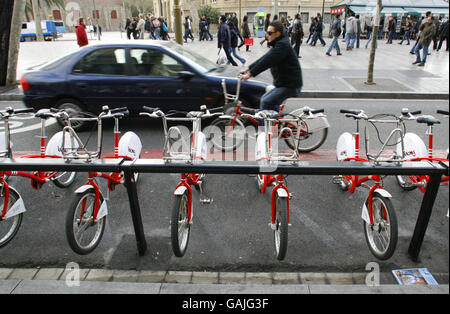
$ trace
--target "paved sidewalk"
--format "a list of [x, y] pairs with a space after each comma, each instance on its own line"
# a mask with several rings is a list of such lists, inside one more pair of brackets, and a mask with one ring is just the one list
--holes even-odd
[[79, 277], [79, 282], [74, 281], [74, 271], [62, 268], [22, 269], [0, 268], [0, 294], [26, 294], [31, 293], [54, 294], [99, 293], [122, 294], [126, 293], [139, 294], [326, 294], [335, 293], [344, 294], [348, 293], [355, 294], [449, 294], [448, 274], [434, 274], [438, 282], [448, 282], [443, 284], [426, 286], [401, 286], [393, 284], [383, 284], [383, 278], [393, 275], [384, 273], [380, 274], [382, 284], [374, 286], [369, 286], [365, 284], [367, 273], [287, 273], [211, 272], [167, 271], [127, 271], [100, 269], [79, 269], [76, 273]]
[[[303, 44], [301, 48], [301, 64], [303, 72], [304, 87], [301, 96], [308, 98], [374, 98], [397, 99], [449, 99], [449, 53], [445, 51], [432, 51], [428, 57], [427, 64], [422, 69], [412, 64], [416, 57], [409, 54], [410, 46], [394, 44], [388, 46], [384, 40], [379, 41], [379, 47], [376, 52], [374, 72], [375, 85], [366, 85], [369, 50], [364, 47], [366, 40], [361, 40], [361, 48], [350, 51], [344, 51], [345, 44], [341, 39], [340, 44], [343, 55], [337, 57], [334, 51], [331, 57], [325, 55], [327, 48], [320, 45], [313, 47]], [[79, 49], [76, 43], [74, 33], [67, 33], [63, 38], [53, 42], [27, 42], [21, 43], [19, 54], [17, 75], [18, 79], [29, 67], [49, 61], [71, 52]], [[191, 49], [214, 61], [217, 57], [217, 41], [201, 41], [195, 40], [184, 44], [185, 48]], [[238, 52], [249, 64], [264, 54], [268, 48], [259, 44], [260, 40], [255, 38], [255, 44], [247, 53], [244, 47]], [[20, 100], [23, 92], [18, 88], [10, 88], [0, 87], [0, 100]], [[101, 41], [91, 39], [90, 44], [112, 41], [128, 41], [123, 33], [116, 32], [104, 33]], [[272, 82], [271, 74], [267, 71], [257, 76], [258, 80]], [[326, 38], [326, 42], [330, 42], [330, 38]]]

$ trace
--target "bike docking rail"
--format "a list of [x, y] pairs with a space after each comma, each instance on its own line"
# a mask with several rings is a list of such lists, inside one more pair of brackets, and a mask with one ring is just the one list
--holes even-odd
[[368, 162], [355, 162], [349, 163], [299, 160], [294, 162], [276, 162], [238, 161], [205, 161], [185, 162], [181, 160], [173, 161], [168, 161], [161, 159], [146, 159], [126, 160], [125, 158], [99, 159], [89, 162], [82, 160], [60, 160], [40, 158], [29, 159], [13, 158], [0, 158], [0, 171], [34, 171], [103, 172], [123, 172], [128, 196], [138, 252], [141, 257], [146, 254], [147, 246], [134, 173], [193, 173], [216, 174], [273, 174], [296, 175], [407, 175], [428, 175], [430, 178], [422, 200], [414, 231], [412, 235], [408, 252], [412, 261], [417, 261], [431, 215], [434, 203], [439, 189], [442, 176], [449, 174], [449, 164], [444, 162], [434, 163], [427, 161], [420, 161], [396, 163], [388, 162], [383, 162], [376, 165]]

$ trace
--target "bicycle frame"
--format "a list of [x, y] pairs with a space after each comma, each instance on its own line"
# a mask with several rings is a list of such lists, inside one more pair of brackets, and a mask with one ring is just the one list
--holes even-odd
[[[408, 161], [420, 161], [441, 162], [448, 162], [448, 160], [444, 158], [440, 158], [434, 157], [433, 150], [433, 139], [434, 135], [433, 134], [433, 125], [428, 125], [425, 134], [428, 135], [428, 146], [427, 150], [428, 154], [428, 157], [424, 157], [412, 158]], [[423, 193], [425, 193], [427, 185], [429, 181], [429, 176], [425, 175], [418, 175], [414, 176], [409, 176], [409, 178], [419, 189]], [[441, 183], [449, 182], [449, 176], [441, 176]]]

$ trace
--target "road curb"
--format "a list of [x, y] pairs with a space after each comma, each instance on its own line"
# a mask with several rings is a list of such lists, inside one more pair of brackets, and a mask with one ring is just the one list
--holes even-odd
[[[226, 284], [249, 285], [284, 285], [288, 284], [299, 285], [365, 285], [367, 273], [356, 272], [350, 273], [328, 272], [218, 272], [184, 271], [117, 270], [105, 269], [78, 269], [76, 274], [74, 269], [54, 268], [0, 268], [0, 280], [30, 280], [34, 281], [43, 280], [53, 280], [60, 281], [73, 280], [75, 275], [79, 276], [79, 281], [114, 282], [145, 283], [190, 284], [208, 284], [217, 285]], [[380, 273], [381, 284], [391, 284], [395, 282], [391, 274], [387, 273]], [[432, 274], [440, 284], [448, 284], [449, 273]]]

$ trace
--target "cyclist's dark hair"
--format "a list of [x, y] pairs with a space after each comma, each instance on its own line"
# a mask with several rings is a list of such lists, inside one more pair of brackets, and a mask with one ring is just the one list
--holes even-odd
[[278, 20], [274, 20], [276, 21], [273, 21], [268, 25], [273, 27], [275, 28], [275, 32], [281, 32], [279, 33], [283, 34], [284, 28], [283, 24]]

